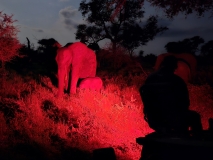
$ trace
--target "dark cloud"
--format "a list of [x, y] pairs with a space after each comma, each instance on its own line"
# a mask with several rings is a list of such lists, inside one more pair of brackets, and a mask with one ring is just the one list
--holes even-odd
[[64, 23], [67, 29], [73, 30], [71, 29], [76, 28], [77, 28], [77, 26], [78, 24], [74, 21], [70, 19], [64, 19]]
[[168, 39], [174, 38], [179, 39], [181, 40], [186, 38], [190, 38], [194, 36], [199, 36], [205, 39], [209, 39], [211, 35], [212, 37], [213, 35], [213, 21], [208, 17], [208, 13], [205, 17], [201, 18], [199, 18], [195, 15], [188, 16], [187, 18], [181, 15], [176, 17], [175, 19], [171, 20], [164, 19], [159, 21], [159, 24], [166, 24], [166, 28], [167, 26], [169, 29], [163, 33], [158, 35], [157, 37], [166, 38], [170, 38]]
[[71, 30], [78, 27], [76, 26], [78, 25], [73, 19], [78, 11], [75, 9], [74, 9], [70, 6], [71, 7], [67, 7], [65, 8], [60, 10], [59, 13], [61, 15], [63, 24], [64, 24], [67, 29]]
[[66, 8], [60, 10], [59, 12], [60, 16], [61, 14], [63, 18], [70, 18], [74, 17], [77, 12], [77, 10], [72, 8], [71, 5], [70, 7], [66, 7]]
[[205, 30], [201, 27], [195, 27], [193, 28], [194, 27], [186, 29], [180, 28], [169, 28], [169, 30], [165, 31], [165, 32], [157, 36], [162, 37], [182, 37], [182, 39], [187, 38], [189, 38], [195, 36], [199, 36], [205, 39], [209, 34], [209, 33], [213, 33], [213, 28], [205, 29]]

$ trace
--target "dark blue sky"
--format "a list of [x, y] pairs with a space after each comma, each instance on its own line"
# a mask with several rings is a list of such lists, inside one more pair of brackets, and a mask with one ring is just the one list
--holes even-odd
[[[76, 32], [76, 26], [84, 22], [80, 12], [78, 12], [79, 4], [82, 0], [16, 0], [0, 0], [0, 10], [9, 15], [13, 14], [15, 19], [19, 21], [15, 24], [19, 27], [20, 33], [19, 31], [18, 37], [21, 43], [26, 43], [26, 37], [28, 37], [32, 43], [36, 46], [38, 40], [45, 38], [54, 38], [63, 45], [67, 43], [76, 41], [74, 33]], [[194, 36], [199, 36], [203, 38], [206, 42], [213, 39], [213, 21], [212, 16], [210, 19], [210, 14], [206, 13], [203, 17], [199, 18], [194, 14], [189, 15], [186, 17], [181, 14], [177, 15], [172, 21], [166, 18], [161, 10], [151, 7], [146, 3], [144, 6], [146, 12], [145, 15], [144, 20], [150, 15], [159, 15], [159, 24], [170, 28], [162, 34], [157, 36], [154, 40], [150, 42], [145, 46], [136, 50], [136, 54], [141, 48], [147, 54], [152, 53], [157, 55], [165, 52], [164, 47], [166, 43], [173, 41], [177, 41], [182, 40], [185, 38], [190, 38]], [[101, 42], [100, 45], [102, 45], [106, 42]]]

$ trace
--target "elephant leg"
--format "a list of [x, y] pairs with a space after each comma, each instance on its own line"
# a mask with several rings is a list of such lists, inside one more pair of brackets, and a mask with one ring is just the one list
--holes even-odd
[[68, 88], [70, 79], [71, 78], [70, 71], [70, 69], [72, 68], [68, 67], [66, 73], [64, 81], [65, 85], [65, 89], [67, 92]]
[[65, 90], [69, 89], [68, 88], [68, 86], [69, 74], [66, 74], [64, 81], [65, 85]]
[[77, 84], [79, 77], [78, 69], [72, 68], [71, 79], [70, 92], [71, 94], [75, 94], [76, 92]]
[[64, 89], [64, 82], [66, 71], [65, 69], [58, 69], [58, 92], [57, 97], [61, 97], [63, 95]]

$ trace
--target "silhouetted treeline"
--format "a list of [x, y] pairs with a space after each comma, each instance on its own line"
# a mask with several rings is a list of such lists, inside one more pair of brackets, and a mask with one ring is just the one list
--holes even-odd
[[198, 65], [207, 65], [207, 66], [212, 64], [213, 58], [213, 40], [211, 40], [205, 43], [204, 39], [199, 36], [195, 36], [191, 38], [186, 38], [180, 41], [174, 42], [168, 42], [165, 46], [166, 51], [172, 53], [178, 54], [183, 53], [188, 53], [192, 54], [196, 56], [198, 61]]
[[57, 73], [57, 65], [55, 59], [57, 48], [52, 45], [57, 41], [52, 38], [50, 39], [43, 39], [38, 41], [39, 46], [36, 49], [30, 45], [30, 43], [29, 38], [27, 45], [22, 45], [22, 46], [19, 50], [19, 52], [21, 56], [16, 58], [12, 61], [8, 63], [7, 62], [7, 67], [16, 70], [19, 74], [26, 75], [34, 75], [32, 76], [39, 75], [44, 75], [48, 76], [53, 75]]

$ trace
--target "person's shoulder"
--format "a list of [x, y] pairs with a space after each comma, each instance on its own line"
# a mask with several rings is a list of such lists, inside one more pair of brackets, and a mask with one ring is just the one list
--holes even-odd
[[181, 81], [185, 82], [184, 81], [180, 76], [179, 76], [175, 74], [173, 74], [173, 77], [178, 80]]
[[151, 79], [155, 79], [158, 75], [158, 71], [156, 71], [148, 75], [148, 78], [147, 76], [146, 81], [150, 80]]
[[173, 81], [177, 83], [182, 85], [186, 85], [185, 81], [179, 76], [175, 74], [173, 76]]

